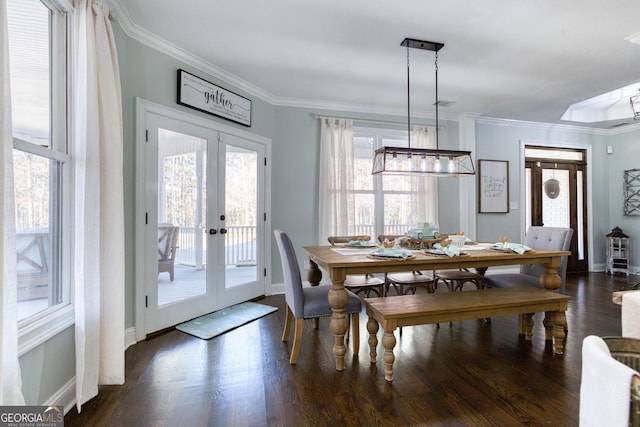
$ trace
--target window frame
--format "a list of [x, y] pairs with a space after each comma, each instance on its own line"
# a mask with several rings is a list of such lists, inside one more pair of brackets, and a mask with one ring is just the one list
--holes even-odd
[[75, 309], [72, 297], [72, 233], [73, 221], [71, 220], [73, 195], [73, 163], [70, 154], [71, 71], [72, 57], [71, 36], [73, 5], [65, 0], [41, 0], [42, 5], [49, 9], [50, 71], [50, 131], [49, 146], [42, 146], [14, 137], [12, 148], [60, 163], [60, 175], [57, 189], [52, 192], [60, 201], [56, 203], [57, 215], [60, 219], [54, 226], [60, 229], [59, 236], [60, 240], [58, 268], [61, 294], [60, 303], [18, 321], [18, 355], [21, 356], [73, 325], [75, 321]]
[[[373, 183], [372, 190], [358, 190], [354, 189], [354, 195], [361, 194], [373, 194], [374, 200], [374, 236], [370, 236], [374, 239], [379, 235], [388, 234], [385, 229], [387, 225], [385, 221], [384, 203], [386, 195], [411, 195], [415, 192], [411, 189], [407, 190], [384, 190], [383, 181], [383, 176], [380, 174], [373, 176]], [[354, 139], [358, 137], [373, 139], [373, 145], [371, 153], [371, 157], [373, 160], [373, 154], [376, 149], [380, 148], [384, 145], [384, 141], [389, 139], [403, 141], [408, 147], [408, 138], [407, 131], [403, 130], [386, 128], [378, 128], [354, 125], [353, 130]]]

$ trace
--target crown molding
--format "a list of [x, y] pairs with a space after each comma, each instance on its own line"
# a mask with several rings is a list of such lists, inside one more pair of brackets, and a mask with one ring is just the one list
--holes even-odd
[[[406, 110], [402, 108], [379, 106], [373, 106], [369, 104], [350, 104], [324, 100], [312, 100], [296, 98], [287, 98], [279, 97], [175, 45], [140, 27], [132, 21], [126, 10], [122, 5], [121, 0], [107, 0], [111, 6], [111, 18], [118, 22], [127, 36], [187, 64], [224, 82], [231, 85], [247, 94], [254, 96], [272, 105], [276, 106], [300, 108], [377, 114], [406, 117]], [[477, 116], [476, 123], [503, 126], [521, 126], [540, 129], [546, 131], [551, 130], [564, 131], [606, 136], [620, 134], [640, 130], [640, 123], [608, 129], [571, 125], [524, 121], [487, 117], [481, 117], [475, 113], [453, 114], [441, 111], [438, 116], [443, 120], [458, 121], [465, 114]], [[429, 119], [435, 119], [435, 112], [423, 110], [411, 112], [413, 117]], [[640, 39], [639, 32], [636, 38]]]
[[609, 136], [638, 131], [640, 130], [640, 122], [628, 125], [609, 128], [595, 128], [583, 126], [560, 124], [537, 122], [521, 121], [517, 120], [486, 117], [478, 117], [477, 123], [487, 124], [501, 126], [521, 126], [548, 131], [552, 130], [603, 136]]
[[204, 72], [224, 82], [234, 86], [238, 89], [261, 99], [266, 102], [276, 105], [277, 97], [270, 93], [234, 75], [211, 63], [140, 27], [132, 21], [126, 10], [122, 5], [120, 0], [108, 0], [115, 12], [110, 15], [118, 22], [127, 36]]

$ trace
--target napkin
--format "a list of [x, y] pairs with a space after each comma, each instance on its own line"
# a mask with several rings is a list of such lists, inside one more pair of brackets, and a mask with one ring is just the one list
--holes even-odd
[[410, 253], [405, 250], [392, 248], [388, 248], [382, 247], [370, 253], [377, 256], [391, 257], [396, 258], [408, 259]]
[[503, 250], [509, 250], [517, 253], [521, 255], [525, 253], [526, 252], [531, 250], [532, 249], [527, 246], [522, 244], [506, 242], [496, 242], [492, 247], [496, 249]]
[[582, 354], [582, 371], [580, 393], [579, 420], [580, 427], [601, 426], [629, 426], [629, 401], [631, 380], [636, 371], [611, 357], [608, 347], [601, 337], [590, 335], [583, 339]]
[[347, 246], [352, 246], [356, 247], [359, 246], [363, 247], [367, 247], [371, 245], [369, 241], [363, 240], [350, 240], [347, 244]]
[[446, 255], [450, 257], [459, 256], [461, 253], [461, 248], [453, 245], [442, 246], [438, 243], [437, 242], [434, 246], [433, 245], [434, 249], [440, 250]]

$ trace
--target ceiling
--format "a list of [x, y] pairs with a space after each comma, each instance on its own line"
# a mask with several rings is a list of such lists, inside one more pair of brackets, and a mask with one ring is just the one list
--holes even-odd
[[[399, 44], [407, 37], [445, 43], [439, 54], [438, 88], [440, 100], [454, 102], [450, 107], [439, 107], [442, 117], [454, 117], [462, 113], [474, 113], [484, 117], [607, 128], [633, 121], [630, 107], [612, 115], [595, 115], [597, 121], [588, 123], [560, 120], [570, 105], [640, 81], [640, 2], [632, 0], [544, 0], [532, 1], [494, 0], [490, 2], [459, 0], [438, 1], [434, 0], [333, 0], [311, 1], [289, 0], [235, 0], [231, 1], [191, 0], [111, 0], [115, 17], [129, 35], [193, 60], [192, 64], [253, 96], [277, 105], [405, 115], [407, 106], [407, 50]], [[417, 115], [433, 116], [435, 97], [434, 53], [411, 48], [411, 111]]]

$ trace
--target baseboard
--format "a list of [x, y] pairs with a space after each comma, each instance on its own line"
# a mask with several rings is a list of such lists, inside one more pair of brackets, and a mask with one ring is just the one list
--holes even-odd
[[130, 346], [135, 344], [137, 343], [136, 336], [136, 331], [135, 327], [130, 327], [132, 328], [127, 328], [125, 331], [125, 338], [124, 336], [125, 342], [125, 350], [129, 348]]
[[69, 410], [73, 408], [76, 403], [76, 380], [75, 375], [61, 388], [53, 395], [45, 401], [44, 405], [49, 406], [53, 406], [58, 405], [64, 407], [64, 414], [66, 415]]
[[284, 283], [272, 283], [271, 287], [271, 291], [270, 295], [274, 295], [283, 294], [285, 293], [285, 288]]

